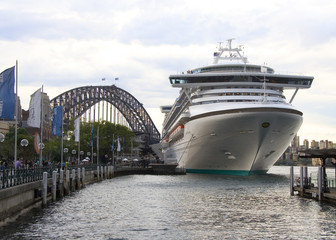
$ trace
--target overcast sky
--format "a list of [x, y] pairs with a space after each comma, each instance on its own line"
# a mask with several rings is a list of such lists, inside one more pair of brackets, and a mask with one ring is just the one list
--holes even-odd
[[[305, 138], [312, 140], [327, 139], [336, 142], [336, 90], [336, 1], [332, 0], [261, 1], [237, 0], [233, 1], [217, 0], [198, 1], [178, 0], [133, 0], [59, 0], [55, 1], [43, 0], [2, 0], [0, 7], [0, 72], [13, 65], [19, 60], [19, 94], [24, 109], [28, 109], [30, 95], [43, 85], [44, 89], [51, 99], [72, 88], [89, 85], [100, 85], [115, 84], [114, 78], [118, 77], [117, 86], [129, 92], [141, 102], [150, 114], [157, 127], [161, 132], [163, 116], [158, 110], [161, 105], [172, 104], [178, 95], [178, 90], [170, 87], [168, 75], [208, 64], [219, 41], [235, 38], [234, 44], [244, 45], [245, 54], [251, 63], [261, 64], [266, 63], [280, 73], [296, 73], [314, 76], [314, 81], [310, 90], [300, 90], [292, 103], [304, 112], [304, 122], [299, 133], [301, 141]], [[107, 78], [103, 83], [102, 78]]]

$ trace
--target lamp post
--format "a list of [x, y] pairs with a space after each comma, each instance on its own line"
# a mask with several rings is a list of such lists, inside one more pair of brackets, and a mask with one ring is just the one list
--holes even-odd
[[87, 152], [87, 157], [89, 158], [88, 161], [90, 159], [91, 153], [92, 152]]
[[97, 155], [96, 153], [93, 153], [92, 162], [93, 164], [94, 157], [98, 156]]
[[84, 153], [84, 152], [85, 151], [80, 151], [80, 158], [78, 162], [78, 165], [83, 157]]
[[76, 162], [75, 161], [76, 150], [74, 148], [72, 151], [73, 158], [72, 159], [72, 163]]
[[[65, 154], [68, 153], [68, 148], [64, 148], [63, 151]], [[63, 169], [63, 166], [60, 167]], [[61, 166], [63, 163], [62, 161]], [[64, 165], [65, 167], [65, 162]]]
[[21, 146], [23, 147], [27, 147], [29, 143], [30, 142], [26, 139], [22, 139], [20, 143]]
[[[38, 148], [40, 151], [39, 150], [40, 153], [40, 157], [43, 149], [44, 149], [45, 145], [41, 142], [39, 143], [38, 144]], [[41, 156], [40, 161], [42, 161], [38, 164], [41, 166], [43, 166], [43, 160]]]

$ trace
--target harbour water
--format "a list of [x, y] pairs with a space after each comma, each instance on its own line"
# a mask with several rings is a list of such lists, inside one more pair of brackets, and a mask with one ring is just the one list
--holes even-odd
[[[170, 176], [136, 175], [119, 177], [91, 185], [43, 209], [36, 209], [19, 218], [14, 222], [0, 228], [0, 239], [7, 239], [336, 239], [336, 207], [313, 200], [290, 196], [289, 185], [289, 167], [275, 167], [266, 175], [244, 177], [240, 176], [206, 175], [192, 174]], [[294, 170], [298, 175], [298, 167]]]

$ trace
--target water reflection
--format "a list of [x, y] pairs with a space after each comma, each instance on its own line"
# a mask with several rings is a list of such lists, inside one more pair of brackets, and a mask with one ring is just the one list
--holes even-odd
[[246, 177], [232, 176], [188, 174], [181, 176], [153, 176], [149, 175], [127, 176], [111, 179], [98, 184], [89, 185], [84, 189], [42, 210], [34, 210], [6, 228], [2, 228], [0, 232], [5, 239], [120, 239], [258, 239], [262, 238], [275, 239], [334, 239], [336, 235], [335, 229], [336, 217], [335, 209], [329, 205], [321, 204], [313, 200], [291, 197], [289, 193], [289, 168], [272, 169], [271, 174], [260, 176], [250, 176]]

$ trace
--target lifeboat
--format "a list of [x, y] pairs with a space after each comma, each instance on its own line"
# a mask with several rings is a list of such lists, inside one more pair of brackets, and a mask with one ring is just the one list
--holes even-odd
[[170, 143], [171, 141], [176, 139], [182, 136], [184, 132], [184, 125], [181, 124], [172, 131], [168, 138], [169, 140]]
[[169, 145], [169, 138], [167, 138], [163, 140], [162, 139], [161, 144], [163, 148], [167, 148]]

